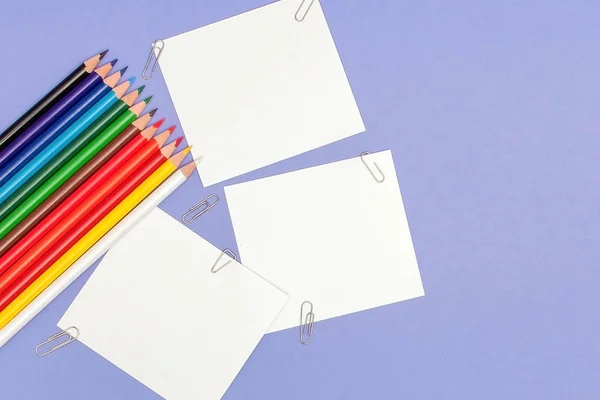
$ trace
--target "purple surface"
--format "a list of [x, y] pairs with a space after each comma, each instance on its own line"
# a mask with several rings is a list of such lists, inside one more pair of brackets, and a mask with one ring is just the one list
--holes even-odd
[[[598, 161], [600, 154], [600, 2], [595, 0], [517, 2], [321, 0], [363, 116], [368, 132], [232, 180], [238, 182], [355, 156], [363, 152], [392, 148], [426, 292], [426, 297], [316, 324], [313, 342], [308, 346], [300, 346], [296, 329], [266, 336], [225, 396], [225, 400], [310, 399], [546, 399], [597, 399], [600, 392], [599, 312], [600, 196]], [[134, 71], [141, 71], [152, 42], [265, 4], [261, 0], [206, 0], [123, 2], [105, 7], [73, 0], [41, 1], [29, 2], [6, 1], [3, 5], [0, 32], [9, 61], [0, 62], [0, 94], [15, 96], [0, 107], [0, 126], [6, 126], [82, 59], [107, 47]], [[33, 346], [57, 331], [56, 323], [90, 273], [75, 283], [0, 351], [0, 398], [5, 399], [154, 399], [159, 397], [78, 342], [46, 358], [37, 358]], [[196, 175], [161, 206], [176, 216], [212, 191], [223, 197], [220, 203], [191, 227], [218, 247], [236, 247], [221, 185], [203, 190]], [[177, 118], [160, 73], [146, 89], [170, 123]], [[37, 63], [47, 63], [44, 71], [29, 77]]]

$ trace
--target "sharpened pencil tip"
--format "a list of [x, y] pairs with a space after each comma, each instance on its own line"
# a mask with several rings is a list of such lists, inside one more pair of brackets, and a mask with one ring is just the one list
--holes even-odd
[[153, 110], [148, 113], [151, 117], [155, 115], [158, 110], [158, 108], [157, 108]]
[[178, 145], [182, 142], [183, 138], [183, 135], [181, 138], [180, 136], [177, 140], [176, 138], [175, 144], [176, 146], [180, 146]]
[[143, 101], [147, 104], [150, 102], [153, 96], [150, 96], [145, 99]]
[[124, 75], [125, 71], [126, 72], [128, 68], [128, 66], [127, 66], [123, 68], [119, 71], [121, 75]]
[[118, 59], [115, 59], [109, 63], [111, 64], [109, 65], [114, 66], [118, 61]]
[[130, 84], [131, 86], [135, 81], [135, 76], [134, 76], [130, 78], [129, 77], [128, 81]]
[[102, 52], [98, 55], [100, 55], [100, 59], [101, 61], [104, 57], [109, 51], [109, 49], [106, 49], [106, 50]]
[[171, 127], [166, 130], [168, 130], [170, 134], [176, 129], [176, 126], [171, 126]]
[[146, 86], [147, 85], [143, 85], [137, 89], [139, 95], [140, 94], [141, 94], [145, 88]]
[[158, 121], [152, 125], [153, 127], [158, 129], [162, 125], [166, 118], [162, 118], [162, 119]]

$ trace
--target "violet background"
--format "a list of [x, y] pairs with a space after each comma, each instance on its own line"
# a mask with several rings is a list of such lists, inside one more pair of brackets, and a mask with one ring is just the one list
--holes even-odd
[[[392, 149], [425, 289], [425, 297], [318, 323], [310, 346], [299, 345], [297, 329], [266, 335], [227, 393], [225, 400], [312, 399], [558, 399], [596, 400], [600, 391], [600, 298], [598, 287], [600, 280], [600, 177], [597, 166], [600, 155], [600, 0], [498, 2], [425, 0], [322, 0], [322, 5], [366, 125], [368, 132], [230, 180], [226, 185], [356, 156], [365, 151]], [[136, 85], [147, 83], [139, 77], [152, 42], [264, 5], [268, 0], [180, 0], [124, 1], [108, 4], [70, 0], [5, 1], [0, 6], [0, 37], [4, 38], [0, 60], [0, 127], [6, 127], [81, 60], [105, 48], [139, 78]], [[33, 346], [57, 331], [56, 324], [92, 271], [78, 280], [0, 351], [0, 399], [154, 399], [158, 396], [77, 341], [46, 358], [36, 357]], [[235, 240], [221, 184], [204, 190], [197, 174], [161, 206], [175, 217], [213, 191], [222, 198], [220, 203], [191, 227], [218, 247], [235, 249]], [[160, 71], [146, 90], [169, 124], [178, 122]]]

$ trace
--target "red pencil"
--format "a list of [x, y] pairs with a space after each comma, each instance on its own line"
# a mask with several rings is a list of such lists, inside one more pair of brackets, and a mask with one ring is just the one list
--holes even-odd
[[[48, 231], [61, 222], [64, 217], [96, 189], [120, 169], [123, 164], [146, 145], [160, 126], [164, 120], [161, 120], [141, 132], [135, 136], [117, 153], [103, 166], [97, 171], [83, 184], [60, 204], [57, 208], [42, 220], [26, 235], [20, 240], [7, 252], [0, 259], [0, 280], [9, 268], [43, 237]], [[165, 137], [159, 147], [166, 141]]]
[[[29, 248], [23, 255], [0, 276], [0, 294], [14, 282], [66, 234], [77, 224], [85, 218], [87, 214], [97, 206], [113, 191], [148, 160], [166, 141], [174, 128], [172, 128], [150, 141], [145, 141], [145, 145], [131, 157], [119, 163], [119, 168], [111, 175], [103, 177], [100, 185], [91, 186], [86, 184], [84, 189], [91, 188], [89, 192], [82, 202], [75, 203], [67, 201], [58, 206], [56, 210], [30, 232], [29, 238], [37, 241], [29, 240], [18, 249]], [[154, 125], [138, 135], [151, 136]], [[128, 150], [129, 144], [123, 149]], [[112, 158], [109, 163], [113, 162]]]
[[138, 186], [172, 155], [182, 138], [171, 143], [152, 155], [150, 159], [137, 170], [120, 186], [107, 197], [78, 224], [64, 236], [37, 262], [32, 265], [28, 265], [28, 269], [2, 293], [0, 295], [0, 311], [4, 310], [19, 294], [35, 281], [38, 277], [91, 229]]

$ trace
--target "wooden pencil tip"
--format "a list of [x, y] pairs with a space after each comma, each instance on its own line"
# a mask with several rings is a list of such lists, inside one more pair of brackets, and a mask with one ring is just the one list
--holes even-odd
[[177, 147], [182, 141], [183, 139], [183, 137], [184, 136], [180, 137], [177, 139], [176, 139], [175, 143]]
[[101, 61], [104, 57], [109, 51], [109, 49], [104, 50], [103, 52], [99, 53], [99, 57]]
[[119, 71], [121, 75], [124, 75], [125, 71], [126, 72], [128, 68], [128, 66], [126, 66]]
[[158, 108], [157, 108], [153, 109], [153, 110], [149, 112], [150, 116], [152, 116], [153, 117], [156, 113], [158, 110]]
[[[190, 150], [191, 146], [187, 147], [187, 148], [172, 156], [169, 160], [173, 165], [177, 168], [181, 163]], [[175, 142], [170, 143], [174, 145]]]
[[173, 132], [176, 128], [176, 126], [170, 126], [172, 127], [168, 128], [168, 130], [170, 133], [174, 133]]
[[112, 67], [113, 66], [118, 62], [118, 59], [115, 59], [109, 63]]
[[170, 136], [170, 132], [167, 130], [166, 130], [155, 136], [154, 139], [156, 142], [159, 148], [163, 146], [166, 142]]
[[186, 179], [188, 179], [196, 168], [197, 166], [195, 162], [191, 162], [181, 167], [180, 170], [182, 172]]
[[[175, 143], [176, 142], [172, 142], [167, 145], [161, 148], [160, 151], [162, 155], [166, 158], [169, 158], [173, 154], [177, 147]], [[172, 159], [168, 159], [177, 167], [178, 163], [176, 164], [174, 163]], [[179, 163], [181, 162], [183, 158], [179, 161]]]
[[121, 76], [120, 72], [117, 72], [110, 75], [104, 79], [104, 84], [111, 88], [114, 88], [120, 80]]

